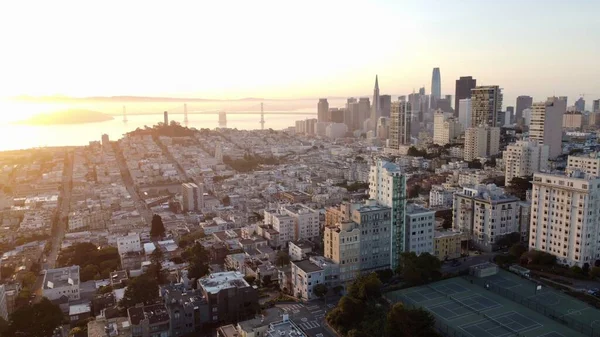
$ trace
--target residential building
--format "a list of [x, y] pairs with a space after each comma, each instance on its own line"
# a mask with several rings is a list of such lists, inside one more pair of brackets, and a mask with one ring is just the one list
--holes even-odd
[[391, 114], [389, 128], [389, 147], [393, 149], [398, 149], [402, 145], [411, 145], [411, 112], [410, 114], [411, 107], [410, 103], [397, 101], [392, 103], [391, 108]]
[[531, 210], [531, 201], [520, 201], [518, 205], [519, 207], [519, 232], [521, 235], [521, 242], [528, 243], [529, 239], [530, 226]]
[[460, 135], [461, 127], [458, 121], [453, 117], [451, 117], [449, 113], [445, 113], [439, 110], [434, 114], [434, 119], [433, 142], [436, 144], [442, 146], [451, 143], [453, 139], [454, 139]]
[[320, 98], [318, 104], [318, 122], [328, 122], [328, 118], [329, 104], [326, 98]]
[[134, 233], [123, 236], [117, 238], [117, 247], [119, 255], [121, 255], [130, 252], [137, 252], [142, 251], [140, 236], [138, 233]]
[[514, 107], [512, 106], [507, 106], [506, 109], [506, 123], [507, 125], [511, 125], [515, 123], [515, 116]]
[[415, 204], [408, 204], [406, 208], [406, 243], [407, 251], [416, 253], [418, 255], [425, 253], [434, 254], [434, 240], [435, 218], [435, 211], [433, 211]]
[[464, 161], [471, 161], [480, 157], [487, 157], [495, 155], [499, 153], [500, 128], [496, 127], [482, 126], [477, 127], [471, 127], [466, 130], [465, 134], [464, 157]]
[[566, 101], [555, 97], [550, 97], [547, 101], [534, 103], [531, 109], [531, 118], [529, 128], [530, 131], [529, 138], [543, 145], [548, 145], [549, 149], [549, 158], [552, 159], [562, 154], [562, 126], [563, 116], [566, 111]]
[[107, 319], [103, 317], [98, 316], [93, 320], [89, 321], [87, 325], [87, 337], [132, 337], [131, 326], [128, 317], [118, 317]]
[[578, 169], [567, 167], [566, 172], [561, 174], [541, 173], [534, 174], [531, 198], [532, 197], [529, 242], [529, 248], [549, 253], [556, 256], [559, 263], [572, 266], [593, 266], [600, 258], [600, 244], [598, 240], [598, 234], [600, 230], [600, 178], [596, 175], [589, 174]]
[[312, 252], [313, 245], [312, 242], [305, 240], [300, 240], [296, 241], [290, 241], [288, 245], [288, 252], [291, 261], [298, 261], [307, 258], [307, 254]]
[[80, 300], [80, 280], [79, 276], [80, 271], [79, 266], [75, 265], [73, 266], [46, 270], [44, 277], [42, 290], [43, 296], [52, 301], [57, 300], [64, 296], [70, 301]]
[[504, 236], [519, 231], [518, 203], [519, 199], [510, 195], [505, 194], [503, 189], [493, 185], [479, 185], [471, 187], [464, 187], [462, 192], [454, 194], [453, 211], [453, 228], [462, 232], [467, 233], [470, 240], [477, 248], [486, 251], [491, 251], [498, 240]]
[[209, 319], [207, 323], [212, 324], [238, 321], [253, 316], [259, 308], [258, 303], [258, 292], [244, 280], [244, 275], [236, 271], [213, 273], [198, 280], [198, 287], [202, 292], [208, 304]]
[[600, 153], [596, 152], [586, 155], [572, 155], [568, 156], [567, 165], [568, 169], [578, 169], [588, 174], [596, 176], [600, 176]]
[[204, 207], [204, 184], [188, 183], [182, 183], [183, 206], [183, 210], [187, 212], [190, 211], [201, 211]]
[[400, 254], [406, 250], [404, 245], [405, 235], [405, 220], [406, 198], [406, 176], [397, 165], [383, 158], [378, 158], [373, 166], [371, 166], [369, 177], [369, 196], [380, 204], [391, 208], [391, 222], [390, 244], [391, 248], [390, 252], [391, 266], [392, 271], [398, 266], [398, 261]]
[[361, 246], [360, 241], [361, 231], [359, 225], [351, 221], [341, 222], [335, 225], [325, 227], [324, 234], [324, 255], [336, 263], [340, 265], [340, 282], [346, 282], [353, 281], [359, 275], [360, 271]]
[[453, 194], [459, 190], [455, 188], [447, 188], [441, 185], [433, 185], [430, 191], [429, 196], [429, 207], [451, 207], [453, 202]]
[[295, 296], [304, 300], [311, 300], [316, 298], [313, 288], [319, 284], [324, 284], [324, 272], [322, 268], [306, 259], [305, 260], [295, 261], [291, 261], [291, 272], [293, 289], [292, 294]]
[[180, 283], [178, 284], [172, 284], [161, 287], [160, 291], [170, 318], [170, 325], [169, 323], [170, 332], [169, 337], [175, 337], [189, 335], [200, 330], [203, 324], [208, 321], [209, 314], [207, 302], [203, 295], [201, 290], [193, 290], [187, 289]]
[[333, 122], [326, 127], [325, 136], [331, 139], [336, 139], [345, 137], [348, 131], [348, 128], [346, 124]]
[[537, 172], [543, 171], [548, 169], [548, 162], [549, 150], [548, 146], [539, 144], [535, 141], [518, 141], [515, 143], [508, 145], [506, 150], [503, 153], [503, 158], [505, 165], [505, 185], [509, 185], [513, 178], [518, 177], [527, 177], [532, 175]]
[[127, 309], [129, 321], [131, 328], [132, 337], [162, 337], [169, 336], [170, 328], [169, 330], [170, 319], [169, 314], [164, 304], [152, 304], [154, 305], [138, 306], [132, 307]]
[[471, 120], [470, 127], [476, 127], [486, 125], [493, 127], [500, 126], [498, 123], [499, 115], [502, 110], [502, 104], [503, 98], [501, 90], [498, 85], [492, 86], [480, 86], [476, 87], [471, 90]]
[[517, 126], [521, 126], [525, 125], [523, 113], [523, 110], [528, 109], [532, 107], [533, 99], [531, 96], [518, 96], [516, 102], [515, 118]]
[[451, 229], [444, 230], [434, 230], [434, 255], [441, 261], [451, 260], [459, 258], [462, 256], [463, 249], [463, 245], [468, 239], [466, 234], [460, 231]]
[[463, 99], [459, 100], [458, 113], [458, 118], [463, 130], [465, 130], [471, 126], [471, 99], [469, 98], [465, 98], [467, 99]]
[[[271, 324], [277, 323], [281, 322], [283, 313], [281, 309], [276, 307], [268, 308], [262, 311], [261, 315], [254, 318], [237, 323], [237, 325], [228, 325], [220, 327], [217, 331], [217, 337], [259, 337], [268, 336], [267, 333]], [[296, 335], [293, 337], [300, 337], [300, 335]]]
[[[455, 87], [455, 102], [454, 106], [455, 112], [455, 117], [460, 117], [459, 113], [460, 101], [464, 99], [471, 99], [471, 90], [476, 87], [476, 79], [472, 78], [472, 76], [462, 76], [456, 80]], [[470, 126], [463, 124], [465, 128]]]
[[567, 130], [580, 130], [583, 125], [583, 115], [581, 112], [577, 111], [567, 111], [563, 116], [562, 123], [562, 127]]

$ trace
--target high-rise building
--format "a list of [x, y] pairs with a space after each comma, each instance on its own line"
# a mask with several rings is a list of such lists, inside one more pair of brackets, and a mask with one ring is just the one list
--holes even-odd
[[218, 142], [215, 147], [215, 159], [216, 159], [218, 164], [222, 164], [223, 162], [223, 149], [222, 142]]
[[380, 95], [380, 103], [381, 117], [390, 117], [391, 109], [391, 96], [389, 95]]
[[600, 243], [597, 236], [600, 231], [600, 177], [575, 169], [571, 169], [567, 166], [565, 174], [536, 173], [533, 177], [531, 199], [532, 197], [529, 244], [530, 249], [542, 251], [556, 256], [559, 263], [568, 265], [593, 266], [596, 261], [600, 260]]
[[461, 127], [459, 123], [455, 118], [450, 116], [450, 113], [445, 113], [438, 109], [434, 115], [433, 142], [438, 145], [442, 146], [450, 143], [452, 140], [460, 135]]
[[492, 86], [479, 86], [471, 90], [471, 127], [475, 127], [483, 125], [488, 125], [493, 127], [498, 126], [499, 115], [502, 109], [502, 96], [501, 89], [496, 85]]
[[106, 134], [102, 134], [101, 139], [102, 146], [105, 148], [110, 146], [109, 136]]
[[524, 125], [523, 114], [523, 110], [530, 108], [531, 108], [533, 102], [533, 98], [530, 96], [518, 96], [516, 101], [515, 122], [518, 126], [520, 126]]
[[397, 165], [382, 158], [378, 158], [375, 163], [371, 167], [369, 175], [369, 196], [380, 204], [391, 208], [391, 224], [390, 243], [391, 250], [390, 258], [392, 271], [397, 268], [400, 255], [402, 252], [406, 251], [405, 246], [406, 231], [405, 226], [406, 196], [406, 176]]
[[454, 103], [455, 116], [459, 116], [460, 99], [467, 99], [471, 98], [471, 89], [476, 88], [476, 79], [472, 78], [472, 76], [462, 76], [456, 81], [455, 88], [455, 105]]
[[413, 252], [418, 255], [425, 253], [434, 254], [434, 241], [435, 219], [435, 211], [422, 207], [416, 204], [407, 204], [406, 209], [405, 223], [406, 229], [406, 251]]
[[519, 177], [524, 178], [532, 175], [535, 173], [546, 170], [548, 167], [548, 154], [549, 150], [548, 146], [539, 144], [535, 141], [518, 141], [515, 143], [508, 145], [506, 150], [503, 153], [503, 158], [505, 165], [505, 185], [508, 186], [514, 177]]
[[327, 117], [329, 122], [338, 123], [344, 123], [344, 118], [345, 112], [343, 108], [330, 108], [328, 112], [328, 117]]
[[451, 106], [452, 101], [451, 98], [448, 98], [447, 97], [443, 98], [437, 99], [436, 105], [436, 109], [442, 110], [442, 111], [446, 112], [453, 113], [453, 110]]
[[562, 126], [563, 128], [567, 130], [580, 130], [583, 125], [584, 116], [581, 112], [577, 111], [568, 111], [563, 115]]
[[566, 110], [566, 101], [555, 97], [549, 97], [547, 101], [534, 103], [531, 109], [531, 118], [529, 128], [530, 131], [529, 138], [536, 141], [541, 144], [548, 145], [549, 149], [549, 158], [552, 159], [562, 154], [562, 128], [563, 116]]
[[183, 209], [185, 211], [201, 211], [204, 207], [204, 188], [203, 184], [189, 183], [182, 183]]
[[320, 98], [318, 104], [318, 121], [321, 122], [328, 122], [328, 118], [329, 104], [326, 98]]
[[433, 67], [431, 86], [431, 102], [430, 107], [434, 109], [437, 109], [437, 101], [442, 98], [441, 97], [441, 79], [440, 70], [438, 67], [434, 68]]
[[575, 103], [575, 110], [579, 112], [584, 112], [585, 110], [585, 101], [583, 97], [580, 97]]
[[593, 101], [593, 107], [592, 111], [597, 113], [600, 112], [600, 99], [598, 99]]
[[381, 115], [380, 98], [378, 81], [378, 77], [376, 74], [376, 76], [373, 95], [373, 102], [371, 107], [370, 118], [371, 130], [374, 130], [376, 126], [377, 121]]
[[389, 126], [389, 146], [393, 149], [398, 149], [402, 145], [411, 145], [411, 116], [410, 111], [411, 107], [410, 103], [407, 103], [398, 101], [396, 102], [392, 102], [391, 109], [391, 114]]
[[507, 106], [506, 109], [507, 118], [506, 119], [506, 124], [514, 124], [515, 122], [514, 107], [512, 106]]
[[462, 126], [463, 130], [465, 130], [470, 127], [471, 127], [471, 101], [470, 97], [465, 99], [460, 99], [458, 108], [459, 114], [459, 122]]
[[[368, 97], [361, 97], [360, 99], [359, 97], [358, 108], [358, 117], [359, 115], [357, 122], [358, 129], [363, 129], [365, 122], [366, 121], [370, 119], [371, 107], [370, 101]], [[367, 131], [369, 130], [364, 130]]]
[[496, 127], [491, 127], [487, 126], [474, 127], [468, 128], [465, 132], [464, 159], [466, 161], [472, 161], [479, 157], [487, 157], [495, 155], [499, 153], [500, 128]]
[[168, 112], [169, 111], [164, 111], [164, 124], [165, 126], [169, 125]]
[[351, 97], [347, 99], [346, 107], [345, 122], [347, 125], [349, 130], [352, 131], [356, 129], [356, 122], [358, 119], [358, 103], [356, 98], [352, 97]]
[[512, 233], [519, 232], [519, 224], [518, 207], [519, 199], [510, 195], [505, 194], [503, 189], [492, 185], [479, 185], [471, 187], [463, 187], [463, 191], [454, 194], [453, 209], [453, 228], [462, 232], [467, 233], [470, 240], [477, 248], [486, 251], [492, 251], [499, 239]]
[[600, 177], [600, 153], [596, 152], [588, 155], [574, 156], [572, 155], [568, 157], [567, 167], [571, 170], [577, 169], [589, 174]]

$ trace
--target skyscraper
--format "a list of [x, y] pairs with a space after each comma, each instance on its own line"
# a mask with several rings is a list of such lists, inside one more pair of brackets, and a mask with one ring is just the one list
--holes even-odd
[[550, 97], [544, 102], [538, 102], [533, 104], [531, 110], [531, 119], [529, 128], [530, 132], [530, 140], [534, 140], [541, 144], [548, 145], [549, 149], [549, 158], [552, 159], [562, 154], [562, 128], [563, 116], [566, 111], [566, 100], [555, 97]]
[[508, 106], [506, 107], [507, 119], [506, 118], [507, 123], [505, 124], [511, 124], [515, 123], [514, 114], [514, 107], [512, 106]]
[[169, 125], [168, 116], [168, 112], [166, 111], [164, 111], [164, 124], [165, 126]]
[[598, 99], [593, 101], [593, 107], [592, 111], [595, 112], [600, 112], [600, 99]]
[[471, 127], [471, 99], [469, 98], [464, 98], [466, 99], [461, 99], [459, 102], [459, 121], [462, 126], [463, 130], [465, 130], [470, 127]]
[[318, 121], [321, 122], [327, 122], [328, 118], [329, 104], [326, 98], [320, 98], [318, 104]]
[[472, 78], [472, 76], [461, 76], [457, 81], [456, 79], [455, 90], [454, 116], [458, 116], [459, 112], [459, 104], [461, 99], [471, 98], [471, 89], [476, 88], [476, 79]]
[[[359, 97], [358, 108], [358, 120], [356, 121], [358, 128], [362, 130], [365, 122], [367, 120], [370, 118], [370, 112], [371, 106], [370, 101], [368, 97], [361, 97], [360, 99]], [[369, 130], [364, 130], [367, 131]]]
[[475, 127], [483, 125], [488, 125], [493, 127], [498, 126], [499, 115], [502, 109], [502, 96], [501, 89], [496, 85], [492, 86], [479, 86], [473, 89], [471, 95], [471, 126]]
[[389, 128], [389, 146], [393, 149], [398, 149], [400, 145], [411, 145], [411, 116], [410, 109], [411, 111], [410, 103], [397, 101], [391, 103], [391, 114]]
[[380, 98], [378, 80], [378, 76], [376, 75], [374, 90], [373, 97], [373, 103], [371, 107], [370, 121], [372, 130], [375, 130], [378, 119], [381, 117]]
[[391, 96], [389, 95], [380, 95], [380, 103], [381, 117], [390, 117], [391, 101]]
[[518, 126], [520, 126], [524, 125], [523, 114], [523, 110], [527, 109], [531, 107], [533, 102], [533, 98], [530, 96], [518, 96], [516, 101], [515, 122]]
[[437, 102], [441, 97], [441, 79], [440, 70], [437, 66], [436, 68], [433, 68], [432, 76], [431, 89], [431, 99], [432, 103], [430, 104], [431, 108], [437, 109]]
[[182, 183], [183, 211], [201, 211], [204, 207], [204, 184], [188, 183]]
[[583, 97], [580, 97], [575, 103], [575, 107], [576, 111], [580, 112], [584, 112], [585, 110], [585, 101]]

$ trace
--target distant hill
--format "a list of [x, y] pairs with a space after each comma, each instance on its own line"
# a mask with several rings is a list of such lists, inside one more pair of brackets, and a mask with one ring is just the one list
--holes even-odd
[[93, 123], [106, 121], [115, 119], [110, 115], [95, 111], [78, 109], [71, 110], [55, 111], [57, 112], [39, 114], [25, 120], [17, 122], [18, 124], [35, 125], [50, 125], [73, 124]]

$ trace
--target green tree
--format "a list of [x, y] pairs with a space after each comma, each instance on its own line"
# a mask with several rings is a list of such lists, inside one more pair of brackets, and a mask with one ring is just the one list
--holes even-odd
[[[200, 243], [196, 243], [190, 247], [182, 254], [182, 258], [188, 263], [188, 278], [196, 280], [204, 276], [209, 274], [209, 257], [208, 253]], [[193, 282], [194, 286], [195, 286], [197, 282]]]
[[26, 272], [22, 277], [22, 285], [25, 287], [31, 288], [35, 283], [37, 279], [37, 275], [31, 272]]
[[524, 178], [520, 177], [515, 177], [511, 180], [506, 188], [506, 192], [519, 198], [522, 200], [526, 200], [526, 192], [532, 189], [532, 185], [531, 181], [533, 180], [533, 176], [529, 176]]
[[502, 236], [495, 243], [497, 247], [502, 247], [500, 248], [506, 247], [510, 247], [515, 244], [519, 243], [521, 238], [520, 233], [516, 232], [514, 232]]
[[365, 311], [364, 303], [360, 300], [350, 296], [343, 296], [336, 307], [327, 314], [327, 321], [336, 328], [343, 334], [347, 333], [350, 330], [358, 326], [362, 319]]
[[313, 291], [316, 296], [322, 299], [323, 298], [324, 298], [328, 291], [328, 289], [326, 285], [322, 283], [321, 283], [314, 286]]
[[288, 253], [285, 251], [281, 250], [277, 252], [275, 262], [277, 266], [283, 267], [290, 264], [290, 257]]
[[385, 326], [385, 337], [428, 337], [439, 336], [434, 329], [435, 320], [432, 314], [422, 309], [408, 310], [404, 307], [402, 303], [396, 303], [388, 313]]
[[10, 323], [6, 335], [9, 336], [46, 337], [51, 336], [56, 328], [60, 325], [63, 319], [63, 315], [61, 309], [44, 297], [41, 301], [30, 306], [29, 305], [21, 307], [11, 314], [10, 319]]
[[400, 255], [400, 259], [397, 271], [397, 273], [401, 275], [404, 280], [410, 284], [416, 285], [417, 284], [427, 283], [439, 279], [441, 276], [440, 267], [441, 269], [441, 262], [434, 256], [428, 253], [423, 253], [418, 256], [413, 252], [405, 252]]
[[590, 276], [593, 278], [600, 278], [600, 267], [592, 267], [590, 271]]
[[518, 259], [519, 258], [526, 252], [528, 251], [528, 249], [525, 245], [518, 243], [514, 243], [509, 250], [509, 254], [510, 254]]
[[166, 231], [161, 217], [157, 214], [154, 214], [152, 218], [151, 225], [150, 236], [153, 237], [162, 237], [164, 236]]
[[381, 297], [381, 290], [382, 284], [375, 272], [373, 272], [372, 274], [359, 276], [354, 282], [352, 282], [348, 288], [348, 295], [361, 300], [375, 299]]
[[81, 276], [81, 281], [83, 282], [96, 279], [95, 278], [97, 274], [98, 276], [100, 271], [97, 265], [90, 264], [81, 269], [80, 278]]
[[146, 274], [142, 274], [142, 275], [131, 280], [128, 285], [124, 293], [124, 296], [119, 303], [119, 307], [126, 309], [134, 306], [140, 303], [147, 305], [154, 303], [159, 298], [159, 287], [157, 282], [153, 276]]

